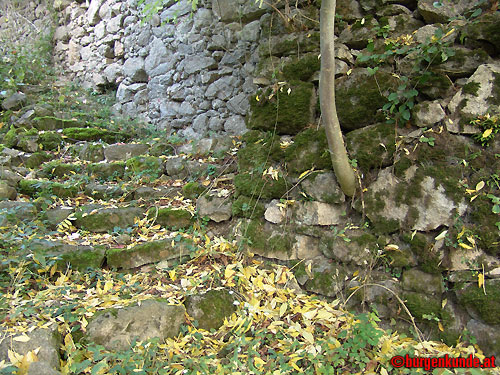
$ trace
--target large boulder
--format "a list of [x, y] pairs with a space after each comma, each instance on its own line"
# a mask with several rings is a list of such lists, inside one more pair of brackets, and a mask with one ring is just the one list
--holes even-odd
[[186, 297], [185, 304], [187, 313], [198, 322], [198, 327], [205, 330], [218, 329], [223, 323], [225, 318], [229, 318], [236, 310], [236, 306], [234, 302], [236, 301], [234, 294], [226, 290], [223, 289], [219, 290], [211, 290], [199, 295], [191, 295]]

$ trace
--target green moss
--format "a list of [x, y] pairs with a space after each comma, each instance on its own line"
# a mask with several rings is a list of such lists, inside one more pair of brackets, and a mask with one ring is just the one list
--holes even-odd
[[45, 164], [42, 171], [45, 176], [50, 177], [61, 177], [68, 176], [81, 173], [84, 167], [80, 164], [69, 164], [63, 163], [57, 160]]
[[236, 307], [234, 304], [234, 297], [225, 290], [211, 290], [201, 295], [188, 296], [185, 303], [187, 311], [197, 315], [193, 317], [198, 321], [198, 327], [205, 330], [218, 329], [223, 323], [225, 318], [229, 317], [236, 311]]
[[136, 156], [126, 161], [126, 166], [131, 173], [139, 176], [148, 175], [154, 178], [158, 178], [162, 174], [164, 169], [163, 162], [160, 158], [152, 156]]
[[17, 137], [19, 130], [17, 129], [12, 125], [11, 125], [10, 129], [5, 135], [2, 141], [5, 146], [9, 148], [15, 147], [17, 144]]
[[54, 150], [58, 148], [63, 142], [63, 138], [56, 132], [46, 132], [39, 134], [39, 143], [42, 146], [43, 150]]
[[492, 90], [492, 94], [487, 100], [489, 104], [494, 105], [500, 105], [500, 73], [493, 73], [494, 77]]
[[395, 151], [395, 133], [394, 126], [384, 123], [367, 127], [349, 132], [346, 137], [348, 148], [351, 154], [351, 158], [356, 159], [360, 168], [365, 172], [375, 168], [379, 168], [390, 165], [392, 162]]
[[182, 192], [185, 197], [193, 200], [197, 198], [204, 192], [206, 188], [202, 185], [197, 182], [189, 182], [182, 187]]
[[265, 211], [264, 205], [258, 201], [249, 197], [241, 195], [232, 203], [232, 216], [236, 217], [253, 218], [258, 218], [263, 216]]
[[479, 236], [478, 246], [487, 253], [493, 256], [496, 256], [500, 254], [499, 238], [499, 230], [495, 224], [499, 219], [498, 214], [494, 214], [492, 211], [492, 204], [490, 200], [483, 196], [479, 196], [471, 204], [472, 208], [471, 219], [472, 225], [470, 229]]
[[299, 175], [303, 172], [314, 167], [317, 169], [332, 169], [330, 154], [328, 150], [328, 145], [325, 132], [323, 129], [318, 130], [308, 129], [297, 135], [294, 139], [294, 143], [285, 150], [285, 160], [287, 163], [289, 173]]
[[284, 80], [291, 81], [293, 80], [308, 81], [312, 78], [313, 74], [320, 70], [320, 60], [316, 54], [311, 54], [301, 58], [294, 58], [291, 62], [287, 64], [283, 67], [282, 72]]
[[420, 79], [412, 84], [417, 86], [416, 87], [418, 91], [428, 96], [432, 100], [441, 98], [447, 95], [448, 92], [453, 85], [453, 84], [449, 77], [444, 74], [429, 73], [431, 74], [426, 75], [424, 80], [422, 77], [417, 77]]
[[61, 256], [63, 265], [70, 264], [72, 269], [83, 271], [87, 270], [89, 268], [99, 268], [103, 265], [105, 257], [105, 250], [101, 247], [97, 247], [93, 250], [76, 251], [62, 254]]
[[[267, 131], [275, 131], [279, 134], [296, 134], [302, 130], [312, 121], [313, 113], [312, 103], [313, 95], [313, 84], [297, 81], [292, 81], [287, 85], [279, 90], [269, 99], [272, 93], [271, 88], [264, 92], [260, 90], [257, 94], [250, 97], [250, 101], [251, 113], [248, 125], [249, 129], [257, 129]], [[290, 94], [287, 93], [289, 87], [291, 90]]]
[[477, 82], [472, 81], [464, 85], [462, 89], [462, 93], [467, 94], [478, 97], [478, 91], [480, 87], [480, 84]]
[[180, 228], [186, 228], [190, 226], [193, 222], [193, 215], [189, 211], [181, 209], [165, 208], [159, 208], [151, 207], [148, 212], [148, 219], [156, 217], [155, 222], [165, 227]]
[[36, 152], [31, 155], [24, 163], [27, 168], [33, 169], [37, 168], [42, 164], [52, 159], [52, 156], [44, 152]]
[[439, 319], [441, 312], [441, 299], [428, 296], [424, 294], [413, 292], [406, 292], [403, 296], [406, 305], [408, 309], [411, 313], [417, 322], [429, 322], [429, 320], [423, 317], [426, 315], [434, 316]]
[[277, 181], [268, 176], [263, 178], [261, 174], [242, 173], [235, 176], [234, 183], [237, 193], [246, 196], [265, 199], [281, 198], [287, 192], [287, 185], [286, 181], [283, 177], [279, 177]]
[[410, 245], [410, 249], [417, 257], [419, 264], [420, 268], [425, 272], [432, 274], [439, 274], [442, 272], [441, 261], [438, 253], [434, 251], [434, 244], [427, 241], [427, 239], [422, 233], [417, 233], [414, 235], [409, 234], [405, 234], [401, 237], [403, 241]]
[[394, 174], [399, 178], [403, 178], [407, 169], [411, 167], [412, 163], [410, 159], [405, 156], [402, 156], [394, 165]]
[[485, 323], [495, 325], [500, 324], [500, 280], [486, 280], [485, 285], [486, 295], [482, 288], [478, 288], [476, 284], [470, 284], [458, 294], [459, 302], [464, 305], [469, 309], [476, 311]]
[[281, 161], [284, 155], [282, 150], [281, 150], [279, 137], [259, 132], [263, 137], [254, 142], [249, 143], [238, 151], [238, 170], [241, 172], [256, 170], [261, 173], [271, 165], [273, 161]]
[[262, 220], [252, 220], [242, 227], [246, 230], [244, 230], [244, 237], [247, 239], [250, 250], [254, 249], [259, 250], [261, 254], [269, 253], [271, 255], [274, 253], [279, 253], [290, 254], [293, 244], [293, 238], [285, 232], [277, 233], [266, 230]]
[[175, 149], [173, 145], [167, 142], [163, 141], [160, 141], [155, 143], [150, 147], [149, 151], [149, 155], [158, 157], [164, 155], [168, 156], [170, 155], [174, 155], [175, 153]]
[[129, 139], [129, 135], [119, 132], [115, 132], [104, 129], [96, 128], [83, 128], [73, 127], [63, 129], [63, 136], [72, 141], [93, 141], [102, 140], [106, 142], [111, 143], [122, 141]]
[[398, 85], [398, 81], [391, 74], [378, 71], [375, 76], [370, 76], [366, 70], [361, 70], [348, 77], [342, 77], [337, 80], [336, 85], [336, 103], [339, 120], [342, 127], [349, 130], [354, 130], [373, 123], [385, 121], [382, 113], [380, 110], [387, 101], [385, 94], [390, 91], [394, 91]]
[[[277, 56], [279, 57], [289, 55], [294, 55], [298, 52], [303, 53], [319, 51], [320, 45], [320, 36], [319, 32], [313, 32], [306, 35], [300, 34], [290, 34], [294, 36], [297, 35], [297, 37], [292, 39], [288, 38], [285, 39], [281, 38], [277, 41], [271, 45], [271, 52], [273, 56]], [[265, 57], [269, 55], [269, 47], [263, 44], [260, 48], [260, 52], [261, 57]]]
[[20, 193], [28, 195], [32, 197], [45, 193], [49, 195], [54, 195], [62, 198], [75, 197], [79, 191], [79, 187], [74, 185], [70, 185], [57, 183], [49, 181], [39, 180], [33, 180], [25, 179], [20, 181], [19, 182], [18, 187]]

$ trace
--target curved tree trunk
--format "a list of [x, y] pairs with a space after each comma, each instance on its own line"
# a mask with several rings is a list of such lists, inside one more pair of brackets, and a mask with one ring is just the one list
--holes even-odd
[[353, 196], [356, 190], [355, 177], [354, 172], [349, 162], [337, 114], [335, 100], [335, 65], [334, 42], [334, 27], [336, 0], [322, 0], [320, 15], [320, 33], [321, 57], [320, 90], [319, 88], [321, 114], [325, 129], [334, 171], [337, 179], [342, 190], [347, 196]]

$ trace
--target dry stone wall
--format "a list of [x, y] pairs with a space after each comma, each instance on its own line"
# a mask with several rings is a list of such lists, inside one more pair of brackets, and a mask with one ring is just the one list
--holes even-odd
[[189, 138], [197, 138], [210, 132], [240, 135], [246, 130], [244, 117], [249, 108], [248, 96], [255, 91], [252, 76], [256, 69], [258, 59], [257, 46], [262, 31], [259, 19], [264, 12], [251, 2], [237, 1], [205, 1], [196, 12], [191, 13], [191, 5], [186, 2], [169, 2], [163, 11], [145, 23], [137, 0], [93, 0], [89, 3], [76, 1], [60, 4], [60, 24], [55, 33], [55, 55], [59, 64], [86, 87], [96, 89], [117, 88], [117, 98], [116, 111], [134, 118], [140, 117], [162, 128], [180, 130], [181, 134]]

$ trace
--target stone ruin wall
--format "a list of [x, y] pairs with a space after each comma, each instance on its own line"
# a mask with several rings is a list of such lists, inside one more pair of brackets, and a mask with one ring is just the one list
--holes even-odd
[[[56, 62], [87, 89], [117, 89], [115, 111], [133, 118], [140, 118], [168, 131], [175, 131], [188, 138], [196, 138], [212, 133], [241, 134], [246, 131], [245, 116], [249, 108], [248, 96], [256, 91], [252, 76], [256, 70], [259, 57], [257, 49], [261, 35], [261, 20], [266, 18], [265, 10], [246, 0], [207, 0], [199, 5], [199, 9], [191, 15], [191, 5], [184, 1], [178, 2], [170, 1], [162, 12], [145, 22], [136, 0], [93, 0], [89, 3], [74, 1], [62, 1], [57, 4], [59, 23], [54, 35], [55, 45], [54, 54]], [[176, 22], [167, 22], [175, 17]]]

